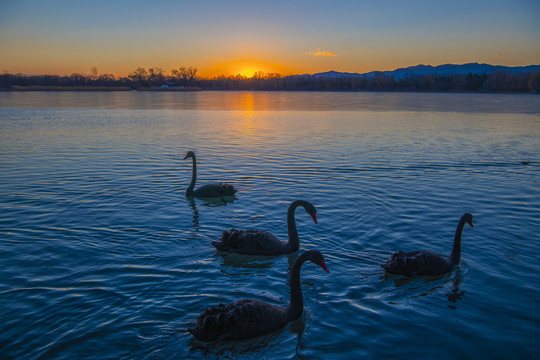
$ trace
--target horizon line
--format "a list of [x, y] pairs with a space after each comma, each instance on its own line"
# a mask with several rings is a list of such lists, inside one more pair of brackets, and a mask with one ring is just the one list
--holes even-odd
[[[398, 70], [419, 67], [430, 67], [434, 68], [451, 65], [452, 66], [479, 65], [483, 65], [496, 67], [513, 68], [522, 68], [540, 66], [540, 64], [519, 65], [513, 66], [488, 63], [470, 62], [464, 63], [445, 63], [437, 65], [433, 65], [421, 63], [415, 65], [407, 66], [397, 67], [392, 70], [372, 70], [364, 72], [357, 72], [334, 70], [321, 71], [312, 73], [302, 73], [304, 72], [283, 75], [276, 72], [266, 72], [259, 70], [254, 73], [271, 74], [275, 74], [281, 77], [294, 76], [311, 76], [319, 74], [332, 73], [336, 73], [356, 75], [361, 75], [373, 73], [378, 73], [393, 72]], [[17, 75], [29, 77], [34, 76], [53, 76], [68, 77], [77, 74], [88, 76], [92, 76], [89, 74], [78, 72], [72, 72], [71, 74], [47, 73], [31, 73], [11, 72], [8, 70], [2, 70], [1, 75]], [[164, 76], [167, 76], [167, 71], [157, 66], [147, 68], [140, 66], [125, 75], [117, 75], [105, 72], [97, 75], [111, 75], [118, 79], [122, 78], [126, 78], [135, 71], [140, 68], [145, 69], [158, 69], [162, 71]], [[197, 78], [204, 79], [211, 79], [224, 76], [228, 77], [235, 76], [241, 76], [245, 78], [254, 78], [245, 76], [240, 73], [235, 74], [231, 73], [228, 75], [222, 72], [221, 74], [212, 76], [196, 76]], [[196, 66], [192, 66], [198, 71], [200, 70]], [[176, 69], [171, 69], [169, 73], [173, 71]], [[91, 69], [96, 67], [90, 67]]]

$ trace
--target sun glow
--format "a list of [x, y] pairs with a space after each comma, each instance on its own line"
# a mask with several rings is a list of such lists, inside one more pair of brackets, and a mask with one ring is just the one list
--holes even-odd
[[249, 68], [242, 69], [237, 73], [245, 77], [249, 78], [253, 77], [254, 74], [259, 71], [263, 71], [255, 68], [247, 67]]
[[241, 60], [234, 60], [220, 63], [210, 68], [202, 75], [211, 77], [223, 75], [226, 76], [231, 76], [240, 75], [244, 77], [251, 78], [256, 72], [271, 73], [278, 73], [284, 76], [293, 74], [295, 70], [279, 64], [257, 60], [247, 60], [243, 59]]

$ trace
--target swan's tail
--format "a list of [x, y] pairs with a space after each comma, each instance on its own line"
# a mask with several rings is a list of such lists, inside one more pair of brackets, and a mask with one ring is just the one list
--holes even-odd
[[230, 250], [231, 248], [235, 248], [235, 243], [236, 245], [239, 241], [240, 235], [239, 231], [235, 229], [231, 229], [230, 231], [223, 231], [220, 241], [212, 241], [212, 244], [217, 250], [226, 252]]
[[219, 251], [226, 252], [227, 250], [226, 246], [220, 241], [212, 241], [211, 244]]
[[220, 188], [220, 192], [223, 196], [234, 195], [237, 191], [233, 185], [226, 183], [219, 183]]

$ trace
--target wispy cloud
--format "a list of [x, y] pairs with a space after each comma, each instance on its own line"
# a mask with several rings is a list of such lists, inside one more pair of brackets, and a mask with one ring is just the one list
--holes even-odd
[[502, 54], [498, 54], [498, 53], [493, 56], [495, 57], [503, 57], [503, 55]]
[[306, 53], [315, 56], [336, 56], [336, 53], [332, 51], [328, 51], [324, 50], [322, 51], [321, 49], [316, 49], [318, 50]]

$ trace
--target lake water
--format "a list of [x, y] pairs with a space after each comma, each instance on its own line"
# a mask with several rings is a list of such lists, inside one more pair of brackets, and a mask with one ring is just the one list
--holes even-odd
[[[336, 359], [365, 358], [477, 359], [482, 358], [518, 359], [540, 357], [538, 342], [540, 334], [540, 95], [262, 92], [46, 92], [0, 92], [0, 359], [197, 359], [201, 358]], [[280, 305], [289, 302], [288, 269], [299, 253], [278, 257], [255, 257], [218, 254], [210, 244], [229, 228], [268, 230], [285, 240], [287, 206], [296, 199], [305, 199], [317, 206], [318, 225], [300, 207], [296, 213], [301, 250], [318, 249], [324, 254], [330, 274], [307, 262], [302, 270], [305, 315], [276, 333], [247, 341], [207, 345], [197, 342], [186, 331], [206, 307], [250, 297]], [[464, 228], [461, 264], [445, 278], [405, 280], [385, 277], [381, 265], [396, 251], [425, 249], [449, 255], [457, 221], [464, 212], [474, 213], [475, 228]], [[239, 190], [233, 202], [185, 198], [184, 193], [191, 178], [191, 161], [182, 159], [189, 149], [198, 156], [198, 184], [216, 181], [232, 182]]]

